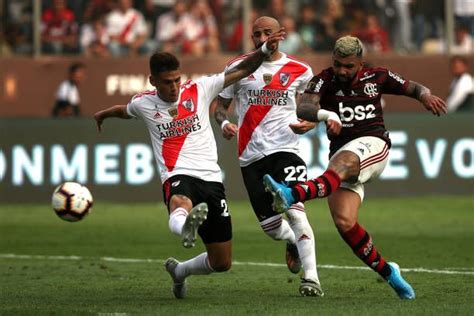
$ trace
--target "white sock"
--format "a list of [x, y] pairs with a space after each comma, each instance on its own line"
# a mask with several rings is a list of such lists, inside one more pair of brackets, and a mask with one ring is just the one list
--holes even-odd
[[172, 232], [176, 234], [181, 236], [182, 229], [185, 222], [188, 214], [187, 210], [181, 207], [177, 208], [170, 214], [169, 219], [169, 227], [171, 231]]
[[260, 222], [260, 224], [264, 232], [272, 238], [276, 240], [285, 240], [291, 244], [295, 244], [296, 242], [295, 234], [290, 226], [287, 221], [283, 219], [281, 215], [276, 215], [266, 219]]
[[205, 252], [193, 258], [183, 262], [179, 263], [175, 271], [177, 278], [183, 280], [187, 277], [191, 275], [206, 275], [211, 273], [214, 271], [211, 267], [208, 261], [208, 254]]
[[315, 243], [313, 231], [311, 225], [310, 225], [305, 212], [303, 203], [298, 203], [291, 206], [289, 210], [286, 213], [289, 219], [292, 230], [293, 230], [297, 240], [296, 244], [298, 249], [300, 260], [301, 260], [304, 272], [304, 278], [315, 281], [319, 283], [319, 279], [317, 271], [316, 256]]

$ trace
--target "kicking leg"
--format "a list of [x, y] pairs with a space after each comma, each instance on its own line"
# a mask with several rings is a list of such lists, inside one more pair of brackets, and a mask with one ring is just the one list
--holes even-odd
[[184, 195], [176, 194], [171, 197], [169, 205], [170, 205], [169, 227], [172, 232], [182, 237], [184, 247], [189, 248], [194, 247], [197, 236], [198, 227], [207, 219], [208, 208], [206, 203], [200, 203], [193, 207], [190, 199]]
[[328, 198], [329, 205], [334, 222], [341, 236], [353, 251], [365, 264], [378, 273], [387, 281], [402, 299], [413, 299], [415, 294], [411, 286], [402, 278], [396, 265], [387, 262], [380, 254], [373, 243], [372, 238], [369, 234], [357, 221], [358, 215], [358, 210], [361, 204], [361, 200], [359, 195], [351, 190], [340, 188]]

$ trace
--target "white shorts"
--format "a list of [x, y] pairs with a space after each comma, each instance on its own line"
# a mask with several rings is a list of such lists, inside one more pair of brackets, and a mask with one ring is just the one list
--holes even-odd
[[388, 160], [389, 148], [387, 143], [381, 138], [370, 136], [366, 136], [355, 139], [346, 144], [342, 147], [333, 155], [332, 160], [340, 151], [348, 151], [352, 152], [358, 156], [360, 160], [360, 171], [358, 179], [355, 183], [342, 182], [340, 187], [348, 189], [358, 194], [363, 202], [364, 196], [364, 183], [368, 182], [378, 177], [383, 172]]

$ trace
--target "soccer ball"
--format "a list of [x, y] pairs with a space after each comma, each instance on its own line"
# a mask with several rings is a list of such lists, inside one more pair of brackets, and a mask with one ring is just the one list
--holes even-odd
[[65, 182], [56, 188], [52, 196], [52, 206], [56, 214], [65, 221], [74, 222], [81, 220], [90, 212], [93, 204], [93, 199], [91, 194], [87, 187], [75, 182]]

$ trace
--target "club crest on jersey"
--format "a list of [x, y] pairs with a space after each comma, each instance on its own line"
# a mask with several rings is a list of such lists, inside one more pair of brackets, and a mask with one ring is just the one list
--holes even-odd
[[366, 83], [364, 87], [364, 93], [370, 97], [374, 97], [378, 95], [377, 86], [376, 84], [370, 83]]
[[288, 83], [290, 78], [290, 74], [288, 73], [280, 73], [280, 79], [279, 77], [280, 83], [282, 86], [286, 86]]
[[178, 115], [178, 111], [177, 107], [172, 107], [174, 108], [169, 108], [168, 111], [169, 115], [173, 117], [173, 119], [177, 117]]
[[263, 79], [266, 85], [268, 85], [272, 80], [272, 76], [273, 78], [272, 74], [271, 74], [265, 73], [267, 74], [263, 74]]
[[195, 107], [192, 99], [191, 98], [186, 100], [183, 103], [184, 109], [185, 107], [188, 111], [193, 112]]

